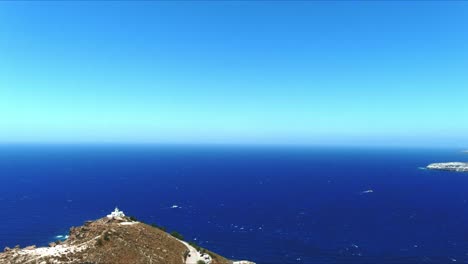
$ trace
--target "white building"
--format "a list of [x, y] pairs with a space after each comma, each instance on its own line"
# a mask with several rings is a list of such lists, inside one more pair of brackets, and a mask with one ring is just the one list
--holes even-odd
[[107, 215], [108, 218], [115, 219], [121, 219], [126, 216], [125, 215], [125, 214], [116, 207], [114, 211], [112, 212], [110, 213], [112, 214]]

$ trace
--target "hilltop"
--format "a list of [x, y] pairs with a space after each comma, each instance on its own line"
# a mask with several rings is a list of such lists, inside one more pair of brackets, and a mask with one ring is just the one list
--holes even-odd
[[65, 241], [52, 243], [47, 247], [38, 247], [33, 246], [22, 248], [16, 247], [12, 249], [6, 247], [4, 252], [0, 254], [0, 263], [17, 264], [43, 264], [56, 263], [79, 264], [131, 264], [197, 264], [201, 263], [212, 264], [253, 264], [253, 262], [243, 261], [234, 262], [207, 250], [191, 245], [160, 229], [135, 220], [116, 210], [106, 217], [93, 221], [86, 221], [83, 226], [71, 228], [68, 237]]

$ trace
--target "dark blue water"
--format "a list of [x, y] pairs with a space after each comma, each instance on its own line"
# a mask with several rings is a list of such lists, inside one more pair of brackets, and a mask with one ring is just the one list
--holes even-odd
[[[177, 146], [92, 146], [2, 145], [0, 149], [0, 247], [32, 244], [43, 245], [53, 240], [56, 235], [66, 234], [71, 225], [80, 225], [86, 220], [103, 217], [117, 205], [129, 215], [133, 215], [145, 222], [159, 224], [180, 232], [189, 240], [196, 240], [200, 244], [227, 257], [248, 259], [263, 263], [435, 263], [468, 263], [468, 174], [432, 171], [417, 169], [429, 163], [468, 159], [468, 155], [449, 149], [413, 149], [278, 147]], [[373, 190], [373, 193], [361, 194], [366, 190]], [[170, 209], [173, 204], [183, 208]]]

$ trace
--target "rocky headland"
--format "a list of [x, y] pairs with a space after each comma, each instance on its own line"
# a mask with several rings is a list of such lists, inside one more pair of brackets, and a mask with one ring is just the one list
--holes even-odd
[[79, 264], [194, 264], [255, 264], [248, 261], [232, 261], [212, 252], [181, 240], [178, 235], [166, 233], [162, 228], [145, 224], [125, 215], [117, 209], [106, 217], [93, 221], [86, 221], [82, 227], [71, 227], [68, 238], [64, 241], [59, 241], [52, 243], [47, 247], [39, 247], [31, 246], [23, 248], [17, 246], [13, 248], [5, 248], [4, 252], [0, 254], [0, 264], [43, 264], [56, 263]]

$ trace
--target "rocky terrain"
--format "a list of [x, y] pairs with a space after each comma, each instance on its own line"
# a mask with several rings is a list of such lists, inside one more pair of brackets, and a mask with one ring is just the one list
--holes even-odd
[[446, 163], [434, 163], [427, 166], [428, 169], [439, 170], [453, 171], [460, 172], [468, 172], [468, 162], [448, 162]]
[[32, 246], [24, 248], [5, 248], [4, 252], [0, 254], [0, 264], [38, 264], [61, 263], [86, 264], [150, 264], [199, 264], [203, 263], [210, 264], [254, 264], [253, 262], [243, 261], [234, 262], [216, 254], [197, 247], [180, 240], [158, 228], [137, 221], [133, 221], [128, 217], [112, 217], [108, 216], [94, 221], [86, 221], [82, 227], [71, 227], [68, 239], [62, 242], [51, 243], [48, 247], [38, 247]]

